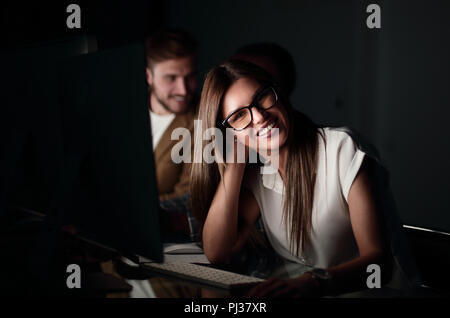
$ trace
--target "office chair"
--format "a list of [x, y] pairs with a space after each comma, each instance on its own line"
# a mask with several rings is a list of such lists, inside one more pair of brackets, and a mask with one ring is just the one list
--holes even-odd
[[450, 233], [424, 228], [407, 225], [403, 225], [404, 231], [409, 243], [410, 248], [413, 255], [422, 280], [422, 287], [427, 288], [440, 295], [450, 295]]

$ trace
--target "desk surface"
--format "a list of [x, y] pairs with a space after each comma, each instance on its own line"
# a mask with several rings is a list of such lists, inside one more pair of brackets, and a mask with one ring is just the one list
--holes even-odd
[[[235, 291], [232, 293], [229, 291], [216, 288], [199, 283], [195, 283], [174, 278], [160, 274], [153, 274], [149, 281], [156, 297], [161, 298], [225, 298], [237, 296], [242, 296], [245, 290]], [[381, 287], [383, 288], [360, 291], [337, 296], [337, 298], [386, 298], [415, 297], [426, 296], [425, 292], [415, 293], [407, 292], [388, 287]], [[313, 268], [303, 264], [294, 263], [286, 261], [274, 270], [269, 277], [288, 278], [292, 278], [297, 277]], [[169, 259], [179, 261], [189, 256], [180, 255], [176, 257], [172, 255]]]

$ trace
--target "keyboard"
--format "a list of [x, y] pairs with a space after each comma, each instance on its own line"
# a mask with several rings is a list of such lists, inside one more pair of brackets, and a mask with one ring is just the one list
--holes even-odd
[[246, 287], [250, 287], [264, 281], [263, 279], [239, 274], [209, 267], [195, 264], [179, 262], [170, 262], [160, 263], [146, 262], [141, 264], [142, 268], [152, 273], [160, 274], [189, 281], [191, 282], [203, 284], [217, 288], [231, 290]]

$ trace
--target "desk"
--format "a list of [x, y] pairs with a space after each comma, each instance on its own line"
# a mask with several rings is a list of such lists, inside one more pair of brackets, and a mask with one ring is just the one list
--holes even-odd
[[[44, 224], [44, 215], [37, 212], [19, 209], [7, 210], [0, 234], [0, 245], [2, 253], [2, 261], [0, 265], [0, 271], [3, 275], [0, 295], [10, 297], [31, 297], [88, 298], [103, 298], [106, 294], [117, 293], [128, 293], [132, 287], [121, 279], [102, 272], [100, 267], [101, 263], [115, 256], [111, 252], [82, 240], [75, 235], [59, 230], [50, 231]], [[68, 264], [78, 264], [82, 269], [80, 289], [68, 289], [66, 281], [68, 275], [67, 269]]]
[[[144, 263], [141, 267], [142, 271], [146, 273], [151, 277], [149, 280], [155, 296], [165, 298], [179, 297], [186, 298], [207, 298], [212, 297], [216, 298], [242, 296], [249, 290], [249, 287], [241, 288], [235, 288], [229, 290], [188, 279], [178, 278], [169, 273], [161, 273], [151, 268], [147, 268]], [[280, 278], [285, 278], [296, 277], [311, 269], [311, 267], [299, 264], [294, 264], [283, 264], [274, 269], [269, 277], [261, 277], [261, 275], [252, 275], [261, 278], [269, 278], [273, 277]], [[212, 266], [212, 267], [231, 272], [235, 272], [241, 274], [249, 274], [244, 272], [235, 270], [230, 266], [220, 267]], [[179, 254], [179, 259], [172, 257], [170, 261], [178, 263], [183, 263], [183, 256]], [[137, 289], [146, 288], [145, 283], [135, 285]], [[211, 264], [199, 264], [199, 266], [211, 267]], [[186, 270], [190, 271], [187, 267]]]
[[[243, 295], [243, 292], [230, 293], [229, 291], [216, 289], [207, 286], [174, 279], [160, 276], [155, 276], [150, 279], [151, 284], [157, 298], [225, 298], [238, 297]], [[424, 289], [420, 289], [413, 292], [406, 292], [388, 287], [383, 287], [379, 289], [370, 289], [326, 298], [400, 298], [423, 297], [440, 297], [431, 291]]]
[[[171, 274], [157, 273], [138, 266], [132, 262], [126, 259], [121, 259], [116, 262], [116, 270], [119, 275], [132, 281], [130, 283], [135, 286], [135, 290], [139, 291], [137, 297], [160, 297], [164, 298], [181, 297], [201, 297], [205, 296], [224, 297], [233, 296], [226, 290], [213, 287], [197, 282], [175, 278]], [[267, 257], [273, 254], [269, 254], [257, 259], [256, 263], [254, 257], [247, 262], [243, 262], [234, 260], [231, 265], [225, 266], [213, 266], [216, 268], [245, 275], [253, 276], [265, 279], [272, 277], [286, 278], [299, 276], [305, 272], [311, 270], [312, 267], [293, 263], [287, 263], [279, 264], [275, 257]], [[172, 262], [178, 262], [195, 263], [206, 266], [211, 266], [206, 258], [203, 254], [179, 254], [175, 255], [165, 254], [165, 261]], [[148, 288], [147, 280], [150, 280], [152, 287]], [[142, 263], [147, 260], [141, 259]]]
[[[162, 274], [156, 274], [147, 272], [151, 286], [157, 298], [226, 298], [242, 296], [246, 290], [239, 290], [231, 292], [226, 290], [216, 288], [200, 283], [196, 283], [175, 278]], [[423, 290], [412, 292], [407, 292], [388, 287], [381, 287], [383, 288], [360, 291], [341, 295], [332, 298], [393, 298], [416, 297], [431, 297], [435, 296]], [[297, 277], [310, 270], [311, 266], [285, 261], [273, 270], [269, 277], [288, 278], [292, 278]], [[181, 261], [184, 255], [179, 255]], [[171, 260], [177, 260], [171, 255]]]

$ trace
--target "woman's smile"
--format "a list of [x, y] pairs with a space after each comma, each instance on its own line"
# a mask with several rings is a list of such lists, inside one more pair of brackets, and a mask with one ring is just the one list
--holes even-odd
[[266, 124], [264, 125], [258, 130], [256, 135], [259, 137], [270, 137], [272, 132], [273, 127], [274, 128], [278, 128], [277, 123], [278, 125], [278, 119], [274, 118], [276, 119], [270, 121]]

